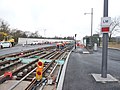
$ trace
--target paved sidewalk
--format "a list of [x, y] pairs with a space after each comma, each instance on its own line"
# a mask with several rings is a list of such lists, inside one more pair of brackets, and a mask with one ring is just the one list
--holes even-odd
[[[94, 52], [93, 54], [86, 54], [80, 53], [78, 52], [82, 50], [79, 48], [76, 49], [77, 52], [72, 52], [69, 59], [67, 66], [66, 73], [65, 72], [65, 77], [63, 85], [63, 89], [61, 90], [120, 90], [120, 83], [118, 82], [96, 82], [92, 76], [91, 74], [93, 73], [100, 74], [101, 70], [102, 55], [101, 50], [99, 51], [98, 49], [98, 52]], [[108, 73], [109, 73], [117, 79], [119, 80], [120, 78], [120, 63], [119, 63], [115, 61], [110, 58], [109, 59], [108, 65], [109, 63], [108, 69]], [[83, 51], [85, 50], [84, 48]], [[114, 49], [113, 52], [114, 54]], [[115, 52], [117, 52], [116, 50]]]

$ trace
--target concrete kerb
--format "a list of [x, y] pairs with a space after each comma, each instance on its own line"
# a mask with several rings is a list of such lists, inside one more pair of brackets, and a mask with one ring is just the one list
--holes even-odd
[[[108, 49], [111, 49], [120, 51], [120, 49], [118, 48], [108, 47]], [[103, 48], [101, 46], [98, 48]]]
[[118, 80], [111, 75], [109, 74], [108, 73], [106, 78], [101, 77], [101, 74], [95, 74], [93, 73], [92, 75], [96, 82], [101, 82], [105, 83], [110, 82], [118, 82]]
[[68, 61], [69, 58], [71, 53], [74, 49], [75, 48], [73, 48], [68, 55], [64, 64], [60, 77], [57, 88], [57, 90], [62, 90], [63, 86], [63, 85], [65, 74], [66, 69]]
[[118, 48], [113, 48], [109, 47], [107, 48], [112, 49], [120, 51], [120, 49]]

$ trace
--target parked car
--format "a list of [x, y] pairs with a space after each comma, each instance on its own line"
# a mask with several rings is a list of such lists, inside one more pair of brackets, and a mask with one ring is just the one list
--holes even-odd
[[38, 41], [34, 41], [30, 44], [35, 45], [39, 44], [39, 42]]
[[0, 42], [0, 47], [3, 48], [8, 48], [12, 47], [12, 44], [9, 42]]

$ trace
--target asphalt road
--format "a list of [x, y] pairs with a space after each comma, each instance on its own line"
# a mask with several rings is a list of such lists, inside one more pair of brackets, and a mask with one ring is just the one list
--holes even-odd
[[[81, 54], [76, 52], [72, 52], [72, 54], [70, 56], [67, 67], [64, 81], [63, 85], [63, 89], [61, 90], [120, 90], [120, 82], [105, 82], [107, 83], [97, 82], [95, 81], [91, 74], [93, 73], [100, 74], [101, 72], [102, 55], [102, 51], [100, 47], [98, 50], [98, 52], [94, 52], [93, 54]], [[116, 79], [120, 80], [120, 52], [119, 50], [109, 49], [108, 54], [108, 73], [115, 77]]]
[[0, 49], [0, 56], [8, 54], [13, 53], [24, 51], [32, 49], [35, 49], [49, 46], [54, 46], [51, 44], [47, 45], [25, 45], [24, 47], [21, 45], [15, 46], [11, 48], [8, 48]]

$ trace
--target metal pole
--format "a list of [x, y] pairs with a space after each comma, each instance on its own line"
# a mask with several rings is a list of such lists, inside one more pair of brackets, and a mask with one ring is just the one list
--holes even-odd
[[93, 23], [93, 8], [91, 8], [91, 41], [90, 42], [92, 46], [92, 35]]
[[[108, 48], [108, 33], [103, 33], [103, 38], [102, 51], [102, 71], [101, 69], [102, 74], [101, 77], [106, 78], [107, 78], [107, 62]], [[104, 12], [103, 17], [108, 17], [108, 0], [104, 0]]]
[[76, 48], [76, 35], [78, 34], [75, 34], [75, 50]]

